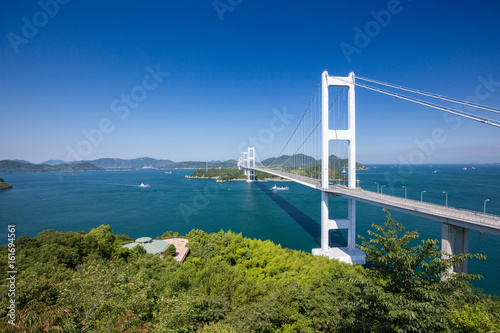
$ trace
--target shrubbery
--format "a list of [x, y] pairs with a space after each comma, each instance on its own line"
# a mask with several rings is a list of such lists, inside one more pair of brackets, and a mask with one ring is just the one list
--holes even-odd
[[168, 247], [166, 252], [170, 255], [173, 256], [176, 254], [176, 249], [174, 245], [172, 244], [170, 244], [169, 247]]
[[[375, 226], [371, 241], [363, 245], [371, 264], [370, 270], [297, 251], [284, 249], [272, 242], [248, 239], [229, 231], [209, 234], [195, 229], [188, 234], [190, 254], [182, 265], [169, 256], [163, 258], [121, 246], [129, 240], [125, 235], [114, 235], [108, 226], [101, 226], [88, 233], [44, 231], [34, 238], [23, 237], [16, 240], [17, 286], [16, 292], [17, 322], [20, 331], [60, 330], [70, 332], [352, 332], [407, 332], [430, 331], [477, 332], [499, 331], [500, 303], [497, 298], [488, 297], [471, 289], [467, 275], [453, 275], [441, 281], [441, 274], [461, 257], [443, 261], [434, 241], [425, 241], [417, 247], [408, 246], [408, 241], [419, 236], [412, 232], [402, 234], [402, 227], [389, 217], [384, 227]], [[6, 320], [8, 284], [4, 278], [0, 283], [0, 301], [1, 331], [18, 332]], [[7, 272], [6, 260], [0, 262], [0, 270]], [[6, 257], [6, 245], [0, 249], [0, 256]]]

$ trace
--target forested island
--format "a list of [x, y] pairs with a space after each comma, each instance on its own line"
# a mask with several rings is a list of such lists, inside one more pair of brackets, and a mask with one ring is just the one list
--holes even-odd
[[[187, 178], [216, 179], [220, 181], [241, 180], [247, 179], [247, 177], [242, 170], [230, 168], [206, 169], [198, 169]], [[298, 175], [305, 176], [316, 179], [321, 179], [321, 165], [319, 164], [314, 166], [303, 169], [296, 169], [292, 167], [285, 167], [282, 171]], [[337, 180], [344, 181], [348, 179], [346, 175], [337, 169], [330, 167], [329, 170], [329, 180]], [[255, 175], [257, 180], [274, 179], [283, 179], [271, 174], [256, 170]]]
[[77, 163], [73, 164], [60, 164], [56, 165], [40, 164], [35, 164], [23, 161], [6, 160], [2, 160], [0, 163], [0, 173], [23, 173], [46, 172], [66, 172], [89, 171], [93, 171], [104, 170], [88, 162]]
[[[227, 168], [225, 169], [201, 169], [197, 170], [191, 174], [188, 178], [216, 179], [220, 181], [241, 180], [246, 180], [247, 177], [242, 170], [235, 169], [231, 168]], [[268, 173], [259, 171], [255, 171], [255, 175], [257, 180], [262, 180], [270, 178], [278, 178]]]
[[[143, 167], [161, 169], [233, 169], [237, 168], [237, 161], [233, 159], [225, 161], [216, 160], [214, 161], [188, 161], [176, 162], [166, 159], [156, 159], [148, 157], [142, 157], [133, 159], [105, 158], [69, 162], [65, 162], [61, 160], [48, 160], [40, 164], [36, 164], [25, 161], [15, 160], [4, 160], [0, 161], [0, 173], [54, 172], [83, 171], [107, 170], [112, 171], [129, 171], [143, 169]], [[295, 170], [299, 172], [319, 168], [321, 161], [307, 155], [301, 154], [296, 154], [291, 156], [285, 155], [276, 158], [272, 157], [261, 162], [265, 166], [279, 166], [284, 170], [289, 172]], [[332, 169], [341, 171], [348, 168], [348, 161], [331, 154], [329, 158], [329, 164]], [[356, 163], [357, 170], [365, 170], [369, 168], [360, 163]], [[341, 179], [341, 175], [337, 175], [336, 179]]]
[[[266, 159], [260, 163], [265, 166], [280, 166], [280, 168], [289, 169], [296, 169], [303, 170], [311, 168], [318, 167], [322, 164], [320, 159], [316, 159], [310, 156], [302, 154], [295, 154], [291, 156], [287, 155], [283, 155], [277, 158], [274, 157]], [[343, 159], [335, 155], [329, 155], [329, 166], [336, 170], [343, 170], [348, 168], [348, 158]], [[360, 163], [356, 162], [356, 170], [364, 170], [368, 169], [368, 167]]]
[[[462, 255], [442, 260], [437, 241], [427, 240], [415, 246], [417, 232], [407, 232], [388, 215], [387, 223], [369, 233], [372, 239], [359, 246], [367, 253], [368, 268], [346, 264], [298, 251], [283, 248], [268, 241], [249, 239], [229, 231], [208, 234], [200, 230], [193, 230], [186, 235], [190, 253], [182, 265], [169, 256], [162, 259], [137, 247], [130, 249], [122, 247], [133, 240], [128, 235], [114, 234], [110, 227], [102, 225], [88, 232], [56, 232], [47, 229], [32, 239], [24, 236], [14, 241], [16, 257], [15, 296], [15, 327], [8, 323], [10, 281], [4, 278], [0, 283], [0, 330], [4, 332], [51, 331], [74, 332], [457, 332], [498, 332], [500, 328], [500, 300], [473, 289], [469, 282], [471, 275], [457, 274], [441, 278], [448, 268], [464, 259], [482, 256]], [[7, 260], [1, 260], [0, 268], [3, 273], [9, 271]], [[0, 246], [0, 257], [7, 258], [8, 246]], [[167, 231], [161, 238], [171, 236]]]
[[4, 181], [4, 179], [0, 178], [0, 191], [3, 190], [10, 189], [14, 187], [10, 184]]

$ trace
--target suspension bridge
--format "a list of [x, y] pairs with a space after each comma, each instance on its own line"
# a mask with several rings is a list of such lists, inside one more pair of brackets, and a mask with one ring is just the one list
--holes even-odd
[[[460, 109], [459, 106], [500, 114], [500, 109], [490, 107], [366, 78], [356, 77], [352, 72], [346, 77], [330, 76], [325, 70], [321, 77], [321, 81], [305, 111], [290, 137], [277, 157], [260, 161], [254, 147], [249, 147], [238, 160], [238, 167], [244, 170], [249, 182], [255, 181], [255, 171], [262, 171], [321, 191], [321, 247], [312, 250], [313, 255], [325, 256], [354, 264], [365, 264], [365, 253], [355, 246], [356, 234], [356, 201], [362, 202], [434, 220], [442, 223], [442, 250], [449, 254], [468, 252], [468, 230], [475, 230], [500, 236], [500, 216], [474, 211], [461, 209], [418, 201], [370, 191], [360, 188], [357, 182], [355, 106], [355, 90], [356, 86], [404, 100], [491, 126], [500, 127], [500, 122], [489, 117]], [[332, 195], [347, 198], [348, 217], [344, 219], [330, 219], [329, 199]], [[348, 229], [347, 247], [329, 247], [329, 230]], [[447, 102], [454, 103], [454, 107], [447, 107], [425, 99], [409, 96], [408, 93]], [[467, 261], [459, 267], [455, 267], [455, 273], [467, 272]], [[347, 156], [347, 161], [336, 157], [343, 154]], [[330, 103], [330, 90], [334, 90], [334, 97]]]

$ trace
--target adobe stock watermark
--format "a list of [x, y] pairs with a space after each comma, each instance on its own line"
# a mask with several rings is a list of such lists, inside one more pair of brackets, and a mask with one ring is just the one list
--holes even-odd
[[244, 0], [213, 0], [212, 4], [221, 22], [224, 21], [224, 16], [226, 12], [233, 12], [236, 7], [240, 5], [243, 1]]
[[[133, 87], [129, 93], [122, 93], [119, 98], [113, 100], [110, 107], [112, 112], [118, 115], [118, 119], [123, 121], [129, 116], [130, 110], [138, 107], [140, 102], [143, 102], [147, 97], [149, 92], [157, 88], [170, 73], [160, 71], [159, 63], [155, 68], [148, 66], [145, 69], [147, 73], [142, 79], [142, 83]], [[90, 130], [83, 129], [82, 133], [85, 138], [79, 141], [74, 148], [69, 145], [66, 146], [67, 155], [65, 161], [76, 161], [81, 160], [88, 156], [92, 153], [94, 148], [99, 146], [103, 141], [105, 136], [111, 133], [116, 129], [115, 122], [109, 118], [103, 118], [98, 123], [96, 127]]]
[[[392, 174], [387, 171], [384, 176], [388, 186], [393, 188], [397, 185], [404, 185], [405, 178], [411, 177], [415, 170], [415, 165], [423, 164], [435, 153], [439, 145], [445, 143], [448, 139], [445, 129], [439, 127], [432, 130], [430, 134], [427, 138], [414, 140], [416, 148], [411, 151], [407, 156], [399, 155], [398, 159], [400, 163], [398, 167], [398, 174]], [[477, 77], [478, 83], [474, 91], [474, 95], [467, 96], [463, 101], [475, 104], [479, 104], [490, 98], [500, 86], [500, 81], [494, 81], [491, 72], [486, 78], [481, 75]], [[463, 119], [462, 117], [445, 112], [443, 115], [444, 122], [448, 124], [447, 131], [456, 131], [461, 127]], [[473, 110], [473, 107], [455, 103], [452, 108], [459, 111], [469, 110]]]
[[211, 181], [204, 185], [202, 192], [198, 189], [193, 189], [193, 196], [192, 200], [190, 204], [182, 203], [178, 204], [178, 208], [186, 224], [190, 224], [190, 217], [194, 215], [199, 215], [201, 211], [205, 209], [209, 205], [211, 201], [217, 197], [222, 189], [226, 189], [228, 183], [213, 182]]
[[276, 133], [280, 133], [290, 124], [290, 120], [294, 119], [296, 116], [295, 114], [287, 113], [286, 107], [283, 107], [283, 110], [281, 111], [276, 108], [273, 109], [274, 116], [270, 119], [268, 126], [263, 128], [258, 132], [256, 136], [248, 136], [246, 140], [243, 140], [237, 147], [238, 155], [248, 147], [255, 147], [256, 150], [263, 150], [267, 144], [271, 143], [274, 139]]
[[[237, 149], [238, 155], [249, 146], [253, 146], [257, 149], [262, 149], [274, 139], [274, 135], [284, 130], [289, 123], [290, 125], [290, 120], [297, 116], [293, 114], [287, 113], [286, 107], [281, 111], [276, 108], [273, 109], [274, 116], [270, 119], [268, 126], [261, 129], [256, 136], [250, 136], [239, 144]], [[186, 224], [190, 224], [191, 220], [189, 219], [194, 215], [198, 215], [219, 195], [221, 190], [227, 189], [227, 182], [217, 182], [209, 181], [203, 188], [203, 190], [195, 189], [194, 188], [192, 200], [189, 204], [185, 203], [179, 203], [178, 208]]]
[[19, 51], [19, 46], [22, 44], [26, 44], [38, 34], [39, 30], [47, 25], [50, 19], [55, 17], [59, 12], [60, 6], [68, 4], [70, 0], [41, 0], [37, 2], [41, 10], [36, 12], [29, 18], [25, 16], [21, 17], [22, 25], [19, 34], [11, 31], [6, 35], [16, 55]]
[[7, 309], [7, 317], [9, 318], [8, 323], [15, 326], [16, 318], [16, 276], [17, 272], [16, 267], [16, 244], [14, 243], [16, 238], [16, 225], [8, 225], [8, 242], [7, 246], [8, 250], [7, 257], [8, 260], [7, 265], [7, 283], [9, 287], [7, 294], [9, 299]]
[[404, 9], [399, 0], [389, 0], [387, 4], [387, 9], [383, 9], [378, 11], [371, 10], [370, 15], [374, 18], [364, 25], [364, 30], [357, 26], [356, 25], [353, 29], [355, 33], [353, 40], [353, 45], [346, 42], [341, 42], [339, 46], [348, 64], [353, 60], [351, 58], [353, 54], [360, 54], [362, 49], [366, 48], [369, 45], [373, 38], [377, 37], [382, 32], [382, 28], [386, 28], [391, 22], [394, 16], [400, 14]]

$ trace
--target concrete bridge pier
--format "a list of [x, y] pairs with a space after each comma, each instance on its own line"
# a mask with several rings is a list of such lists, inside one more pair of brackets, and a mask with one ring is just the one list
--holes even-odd
[[[456, 226], [446, 223], [442, 223], [442, 250], [449, 254], [468, 253], [468, 229], [463, 227]], [[451, 267], [449, 273], [467, 273], [468, 269], [468, 263], [466, 259], [459, 267]], [[446, 258], [448, 257], [445, 253], [442, 258]]]
[[[329, 219], [329, 198], [330, 194], [326, 191], [322, 191], [321, 198], [321, 247], [319, 248], [312, 249], [312, 254], [318, 256], [325, 256], [331, 259], [336, 259], [342, 262], [353, 264], [366, 264], [365, 253], [355, 246], [356, 234], [356, 200], [352, 199], [348, 200], [348, 219]], [[333, 248], [329, 247], [329, 230], [347, 229], [348, 231], [347, 247], [337, 247]]]

